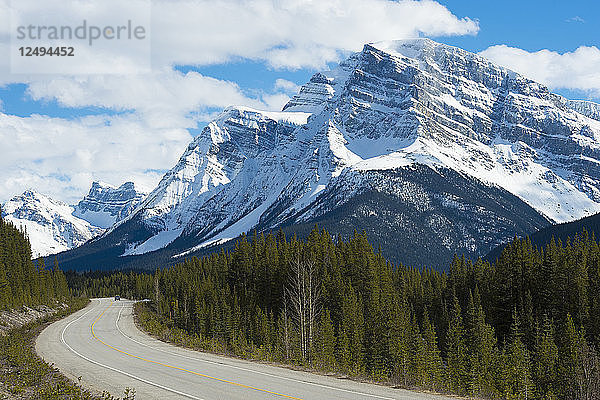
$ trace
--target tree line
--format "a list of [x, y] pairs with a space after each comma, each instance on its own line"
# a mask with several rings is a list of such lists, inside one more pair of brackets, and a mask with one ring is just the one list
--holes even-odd
[[52, 269], [48, 269], [44, 264], [44, 260], [41, 258], [35, 262], [32, 261], [31, 247], [26, 232], [22, 231], [11, 223], [2, 219], [0, 209], [0, 310], [7, 309], [15, 309], [25, 305], [32, 306], [66, 300], [71, 297], [65, 276], [58, 267], [56, 260]]
[[600, 395], [600, 368], [597, 350], [600, 339], [600, 248], [595, 238], [584, 232], [565, 242], [553, 241], [543, 249], [536, 249], [528, 239], [514, 239], [494, 263], [455, 257], [446, 272], [391, 264], [369, 244], [366, 234], [357, 234], [345, 241], [335, 240], [326, 232], [315, 228], [306, 240], [285, 237], [283, 233], [242, 237], [232, 250], [189, 260], [153, 273], [120, 273], [91, 276], [69, 275], [73, 290], [90, 296], [119, 294], [134, 298], [152, 298], [155, 312], [165, 323], [193, 337], [203, 349], [299, 365], [390, 382], [397, 385], [490, 398], [521, 399], [598, 399]]

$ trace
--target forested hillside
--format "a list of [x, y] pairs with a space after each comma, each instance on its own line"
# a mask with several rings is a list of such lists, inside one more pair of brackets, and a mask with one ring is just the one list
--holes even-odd
[[50, 303], [57, 300], [66, 300], [69, 296], [69, 289], [64, 275], [56, 265], [51, 270], [46, 268], [42, 259], [35, 264], [31, 260], [31, 247], [26, 233], [22, 232], [10, 223], [3, 220], [0, 213], [0, 310], [17, 308], [26, 305], [31, 306]]
[[[573, 221], [559, 224], [554, 224], [541, 229], [528, 236], [535, 247], [544, 247], [551, 243], [552, 240], [560, 240], [564, 242], [569, 238], [573, 237], [579, 233], [586, 231], [589, 236], [593, 238], [600, 238], [600, 213]], [[495, 248], [484, 257], [491, 261], [495, 261], [500, 255], [505, 246], [503, 245]]]
[[305, 241], [286, 239], [283, 234], [242, 238], [231, 252], [223, 252], [200, 259], [195, 258], [175, 266], [149, 274], [120, 274], [91, 277], [69, 276], [76, 290], [87, 295], [120, 293], [139, 298], [150, 297], [159, 317], [145, 317], [147, 323], [168, 325], [170, 332], [185, 336], [187, 342], [203, 349], [274, 361], [296, 364], [358, 376], [364, 376], [401, 385], [493, 398], [524, 399], [599, 399], [600, 376], [597, 349], [600, 338], [600, 246], [584, 233], [565, 243], [553, 242], [543, 249], [535, 249], [528, 240], [516, 240], [507, 247], [495, 264], [455, 258], [446, 273], [391, 264], [372, 248], [364, 234], [355, 234], [348, 242], [334, 241], [327, 232], [314, 230]]

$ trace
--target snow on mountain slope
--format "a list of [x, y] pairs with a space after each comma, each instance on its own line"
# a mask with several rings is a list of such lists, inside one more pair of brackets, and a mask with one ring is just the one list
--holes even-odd
[[[472, 255], [483, 254], [492, 246], [543, 224], [546, 219], [538, 218], [516, 202], [520, 199], [547, 218], [561, 223], [600, 211], [600, 122], [595, 118], [597, 105], [572, 102], [550, 92], [544, 86], [468, 52], [425, 39], [371, 43], [333, 70], [316, 74], [278, 114], [237, 107], [228, 108], [191, 143], [175, 167], [169, 171], [136, 211], [105, 235], [108, 244], [124, 246], [123, 255], [141, 254], [171, 246], [186, 253], [228, 240], [254, 228], [265, 229], [307, 223], [331, 213], [365, 193], [385, 194], [386, 201], [404, 202], [412, 214], [410, 227], [400, 223], [408, 209], [389, 208], [387, 220], [393, 235], [398, 229], [423, 229], [414, 224], [429, 215], [428, 229], [440, 238], [447, 250], [464, 238], [459, 248], [470, 249]], [[442, 177], [453, 180], [451, 190], [437, 193], [435, 186], [418, 184], [418, 174], [429, 177], [431, 183]], [[453, 210], [461, 210], [463, 221], [470, 221], [462, 231], [446, 232]], [[462, 198], [455, 185], [473, 185], [469, 196]], [[512, 209], [528, 213], [524, 220], [509, 216]], [[487, 203], [477, 202], [475, 192], [487, 191]], [[492, 235], [486, 233], [499, 220], [504, 227]], [[412, 195], [427, 199], [427, 207], [410, 199]], [[357, 206], [364, 214], [377, 213], [377, 206], [368, 210]], [[389, 187], [389, 173], [394, 173], [395, 187]], [[502, 197], [501, 206], [488, 196]], [[436, 174], [424, 173], [423, 166]]]
[[115, 223], [123, 219], [133, 211], [146, 195], [146, 193], [137, 191], [133, 182], [127, 182], [117, 188], [106, 183], [94, 182], [89, 192], [75, 207], [73, 215], [86, 221], [95, 226], [105, 229], [112, 227]]
[[88, 194], [75, 206], [68, 205], [31, 190], [25, 192], [21, 195], [14, 197], [3, 205], [2, 210], [3, 217], [27, 231], [31, 244], [34, 257], [50, 255], [74, 248], [101, 234], [115, 223], [130, 214], [146, 195], [136, 190], [133, 183], [128, 182], [117, 188], [105, 183], [94, 182]]
[[[312, 81], [286, 106], [286, 110], [313, 109], [314, 92], [323, 92], [333, 87], [343, 87], [337, 100], [333, 95], [326, 101], [335, 113], [333, 120], [347, 143], [339, 145], [340, 151], [347, 151], [363, 160], [351, 166], [360, 170], [388, 169], [414, 162], [447, 167], [501, 187], [518, 196], [546, 216], [558, 222], [571, 220], [600, 211], [599, 181], [600, 171], [598, 167], [600, 127], [599, 122], [573, 111], [575, 102], [568, 103], [542, 86], [515, 73], [497, 66], [474, 54], [425, 39], [367, 44], [361, 54], [351, 57], [359, 63], [352, 74], [339, 74], [346, 80], [341, 84], [337, 82], [335, 75], [319, 81], [324, 89], [319, 91]], [[595, 109], [588, 104], [586, 110]]]
[[33, 256], [38, 257], [56, 253], [67, 250], [80, 245], [102, 232], [102, 229], [91, 225], [90, 223], [72, 215], [74, 209], [66, 204], [52, 199], [39, 193], [29, 190], [18, 196], [14, 197], [3, 205], [2, 210], [3, 218], [26, 231], [31, 243]]
[[600, 121], [600, 104], [588, 101], [578, 100], [572, 100], [564, 99], [565, 105], [575, 111], [583, 115], [596, 120]]
[[[306, 123], [309, 113], [293, 113], [279, 112], [264, 113], [245, 107], [232, 107], [225, 110], [218, 119], [210, 123], [204, 130], [188, 147], [175, 167], [165, 175], [155, 190], [150, 193], [140, 207], [140, 211], [130, 217], [142, 218], [145, 224], [153, 230], [153, 235], [143, 242], [135, 243], [126, 250], [125, 255], [135, 255], [162, 248], [174, 240], [196, 214], [204, 210], [211, 216], [218, 216], [223, 206], [216, 204], [214, 197], [225, 186], [233, 193], [224, 200], [231, 204], [243, 203], [248, 200], [240, 195], [240, 191], [247, 190], [250, 183], [255, 177], [263, 177], [263, 183], [256, 188], [256, 196], [261, 197], [267, 187], [280, 186], [281, 179], [280, 174], [289, 174], [290, 166], [282, 166], [271, 174], [266, 172], [280, 165], [272, 156], [264, 160], [261, 155], [269, 152], [281, 144], [291, 140], [294, 129], [298, 126]], [[233, 214], [242, 207], [240, 204], [232, 209]]]

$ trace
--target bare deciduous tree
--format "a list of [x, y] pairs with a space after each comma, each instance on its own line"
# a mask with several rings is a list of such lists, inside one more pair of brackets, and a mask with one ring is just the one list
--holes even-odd
[[583, 339], [581, 348], [579, 349], [581, 362], [581, 372], [577, 378], [577, 384], [578, 388], [577, 399], [586, 400], [600, 400], [600, 358], [593, 346], [590, 345]]
[[291, 264], [290, 276], [288, 285], [285, 290], [286, 296], [291, 302], [291, 308], [292, 320], [298, 332], [300, 340], [301, 354], [303, 359], [311, 362], [311, 352], [314, 340], [315, 328], [320, 312], [320, 286], [317, 277], [317, 271], [316, 264], [312, 261], [301, 261], [298, 256]]
[[288, 298], [287, 292], [284, 292], [284, 304], [283, 313], [284, 335], [284, 344], [285, 348], [286, 360], [290, 360], [290, 346], [289, 327], [288, 306], [288, 302], [287, 298]]

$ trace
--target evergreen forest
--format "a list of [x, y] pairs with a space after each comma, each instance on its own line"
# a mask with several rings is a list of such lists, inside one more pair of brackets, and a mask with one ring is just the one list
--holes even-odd
[[31, 247], [26, 232], [23, 232], [9, 222], [5, 221], [0, 217], [0, 310], [9, 309], [15, 309], [25, 305], [32, 306], [44, 304], [50, 305], [58, 301], [67, 300], [70, 296], [69, 290], [65, 276], [60, 270], [55, 262], [52, 268], [46, 268], [42, 257], [35, 262], [31, 260], [32, 256]]
[[455, 257], [445, 272], [391, 264], [370, 245], [365, 234], [356, 233], [346, 241], [334, 239], [325, 231], [315, 228], [305, 241], [286, 237], [283, 233], [242, 237], [231, 251], [225, 251], [156, 270], [154, 274], [133, 272], [66, 274], [74, 294], [85, 296], [111, 296], [117, 293], [124, 297], [153, 300], [141, 319], [143, 327], [154, 333], [167, 331], [186, 340], [176, 340], [204, 350], [288, 364], [391, 383], [400, 386], [488, 398], [519, 399], [598, 399], [600, 395], [600, 368], [597, 350], [600, 343], [600, 246], [593, 236], [583, 232], [564, 242], [552, 241], [542, 249], [535, 248], [528, 239], [514, 239], [493, 263]]

